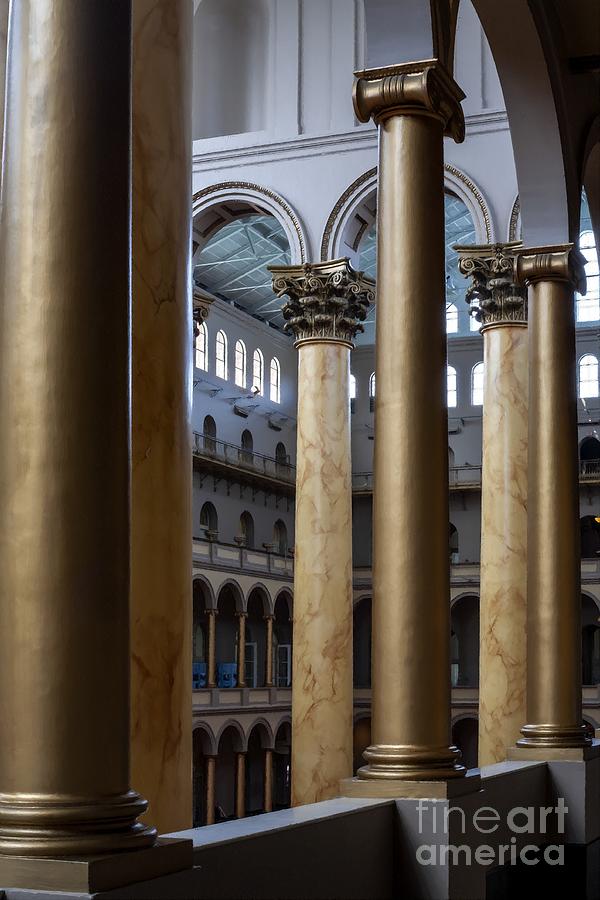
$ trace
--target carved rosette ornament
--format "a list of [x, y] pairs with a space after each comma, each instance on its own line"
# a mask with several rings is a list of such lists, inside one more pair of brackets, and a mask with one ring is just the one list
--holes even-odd
[[297, 344], [309, 341], [335, 341], [352, 344], [355, 335], [364, 330], [362, 324], [375, 297], [375, 283], [354, 269], [347, 258], [320, 263], [289, 266], [275, 266], [269, 267], [273, 277], [273, 289], [278, 297], [288, 296], [288, 300], [281, 310], [285, 319], [284, 331], [294, 334]]
[[500, 325], [527, 325], [527, 288], [517, 283], [515, 275], [516, 253], [522, 246], [520, 242], [473, 246], [454, 246], [459, 256], [459, 271], [472, 282], [465, 294], [465, 300], [469, 305], [473, 316], [482, 326], [482, 331], [487, 328]]
[[461, 103], [465, 95], [440, 62], [433, 59], [423, 61], [356, 72], [353, 96], [355, 112], [359, 121], [366, 123], [372, 118], [377, 125], [394, 115], [429, 115], [441, 120], [446, 134], [453, 137], [458, 144], [465, 138], [465, 124]]

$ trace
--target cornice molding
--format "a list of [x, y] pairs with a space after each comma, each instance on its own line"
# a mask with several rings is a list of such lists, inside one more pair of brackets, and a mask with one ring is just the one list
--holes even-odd
[[576, 291], [583, 296], [586, 292], [586, 281], [585, 270], [586, 260], [582, 253], [572, 243], [567, 244], [532, 248], [523, 248], [518, 251], [515, 267], [515, 274], [518, 283], [528, 286], [543, 281], [558, 281], [568, 283]]

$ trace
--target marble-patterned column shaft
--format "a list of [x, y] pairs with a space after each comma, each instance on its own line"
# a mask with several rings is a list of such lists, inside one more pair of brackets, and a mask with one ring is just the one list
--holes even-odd
[[237, 818], [244, 818], [246, 813], [245, 800], [246, 768], [246, 752], [236, 752], [236, 770], [235, 793], [235, 814]]
[[514, 283], [514, 252], [519, 244], [458, 247], [460, 272], [473, 279], [466, 297], [482, 326], [485, 372], [482, 422], [483, 426], [480, 625], [479, 730], [479, 766], [506, 760], [507, 749], [516, 743], [526, 716], [527, 638], [527, 520], [528, 358], [527, 309], [527, 291]]
[[273, 687], [273, 615], [269, 615], [265, 617], [266, 623], [266, 640], [265, 673], [265, 687]]
[[578, 748], [589, 742], [582, 721], [581, 670], [581, 610], [576, 362], [574, 290], [585, 291], [584, 258], [570, 245], [520, 250], [516, 267], [518, 282], [528, 286], [529, 328], [528, 528], [527, 691], [527, 718], [518, 745], [542, 756], [548, 748]]
[[297, 465], [293, 631], [292, 728], [292, 805], [299, 805], [339, 797], [339, 781], [352, 775], [352, 530], [349, 386], [350, 354], [353, 339], [373, 297], [373, 285], [352, 269], [346, 259], [312, 265], [272, 268], [274, 289], [278, 295], [290, 297], [283, 309], [287, 329], [295, 335], [298, 358]]
[[216, 622], [217, 610], [213, 609], [207, 609], [208, 632], [207, 665], [207, 687], [212, 688], [216, 687]]
[[131, 4], [67, 0], [20, 0], [11, 4], [6, 101], [6, 134], [0, 231], [0, 432], [0, 690], [0, 854], [41, 857], [96, 854], [152, 845], [156, 832], [135, 822], [148, 804], [130, 788], [129, 686], [130, 288], [130, 122]]
[[408, 789], [401, 781], [443, 780], [463, 775], [459, 752], [451, 743], [450, 712], [450, 618], [448, 536], [449, 504], [447, 442], [444, 199], [443, 142], [444, 132], [461, 141], [464, 135], [464, 120], [460, 103], [464, 95], [440, 63], [428, 61], [358, 73], [354, 97], [356, 114], [361, 122], [373, 118], [379, 127], [379, 157], [377, 231], [376, 413], [375, 418], [373, 544], [372, 742], [364, 754], [367, 765], [359, 770], [359, 789], [377, 793], [376, 781], [396, 781], [398, 793]]
[[191, 231], [191, 100], [192, 0], [133, 0], [133, 224], [132, 501], [131, 642], [132, 720], [131, 737], [133, 773], [150, 803], [150, 814], [162, 833], [189, 828], [192, 820], [191, 659], [191, 388], [192, 313], [190, 263]]
[[207, 756], [205, 759], [205, 775], [206, 797], [206, 824], [211, 825], [215, 823], [215, 796], [216, 770], [217, 758], [214, 756]]
[[236, 612], [238, 623], [237, 650], [237, 687], [246, 687], [245, 659], [246, 639], [246, 624], [247, 612]]
[[9, 0], [0, 0], [0, 193], [1, 191], [3, 144], [5, 88], [5, 80], [7, 56], [8, 19], [9, 7]]
[[271, 812], [273, 808], [273, 751], [270, 749], [265, 749], [264, 754], [264, 812]]

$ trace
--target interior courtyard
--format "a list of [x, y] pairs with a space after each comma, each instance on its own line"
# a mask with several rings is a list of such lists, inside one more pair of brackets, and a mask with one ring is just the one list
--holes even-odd
[[[0, 0], [0, 542], [0, 894], [10, 900], [65, 898], [255, 898], [496, 900], [546, 888], [584, 900], [600, 897], [600, 62], [600, 6], [592, 0], [15, 0]], [[483, 830], [482, 809], [497, 824]]]

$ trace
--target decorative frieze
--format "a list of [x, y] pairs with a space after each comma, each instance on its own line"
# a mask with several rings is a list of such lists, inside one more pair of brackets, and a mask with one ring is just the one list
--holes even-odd
[[281, 310], [286, 321], [283, 329], [293, 334], [298, 342], [321, 340], [326, 341], [334, 340], [351, 343], [356, 334], [364, 330], [362, 324], [375, 297], [375, 283], [354, 269], [347, 258], [319, 263], [290, 266], [275, 266], [269, 267], [273, 277], [273, 289], [278, 297], [288, 296], [288, 300]]
[[511, 243], [471, 246], [457, 246], [453, 248], [459, 253], [459, 270], [466, 277], [470, 278], [472, 283], [466, 291], [465, 298], [471, 309], [471, 313], [484, 328], [495, 325], [516, 324], [525, 326], [527, 322], [527, 289], [516, 282], [516, 255], [521, 247], [520, 241]]

